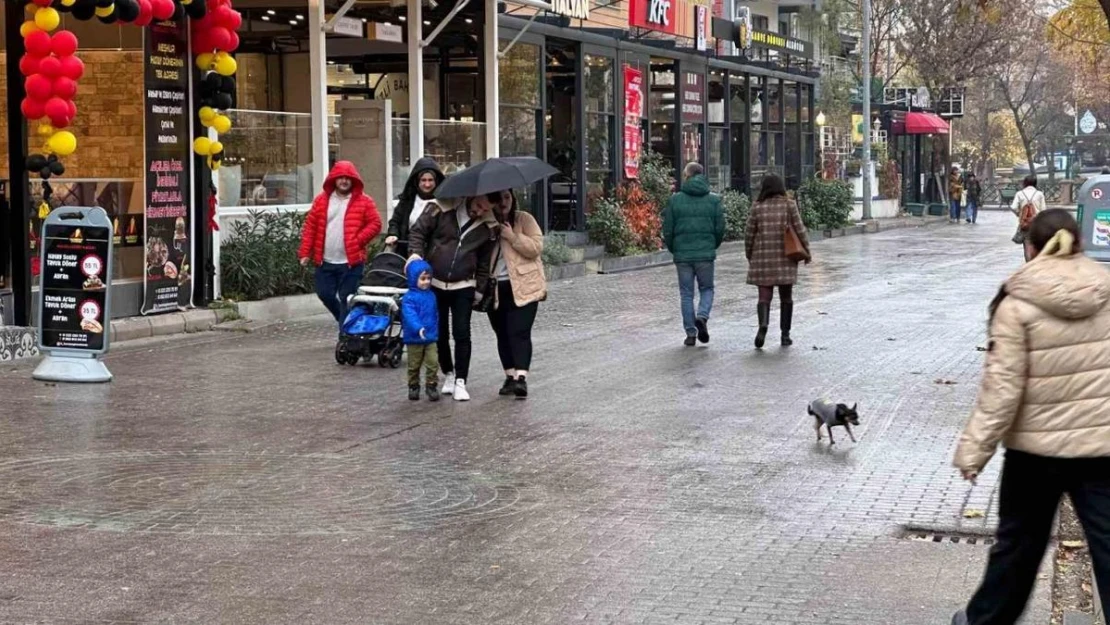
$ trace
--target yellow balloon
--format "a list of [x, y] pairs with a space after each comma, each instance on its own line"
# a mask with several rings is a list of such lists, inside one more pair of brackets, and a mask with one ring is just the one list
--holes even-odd
[[70, 7], [74, 6], [76, 4], [76, 0], [61, 0], [61, 3], [63, 6]]
[[55, 132], [54, 128], [48, 124], [43, 124], [38, 127], [37, 131], [40, 136], [47, 138]]
[[212, 141], [210, 145], [209, 154], [214, 155], [221, 153], [225, 149], [222, 143], [218, 141]]
[[233, 76], [237, 70], [237, 63], [235, 59], [229, 55], [223, 54], [223, 56], [217, 58], [215, 65], [215, 71], [222, 76]]
[[211, 53], [202, 53], [196, 57], [196, 66], [201, 70], [210, 70], [215, 61], [215, 55]]
[[49, 32], [55, 30], [60, 23], [60, 15], [57, 10], [51, 7], [41, 7], [35, 13], [34, 20], [39, 29]]
[[62, 157], [66, 157], [72, 155], [75, 151], [77, 147], [76, 137], [70, 131], [60, 131], [53, 134], [49, 139], [47, 143], [51, 150], [58, 155]]
[[45, 202], [40, 203], [38, 210], [38, 217], [40, 220], [45, 219], [48, 217], [51, 211], [50, 207], [48, 203], [44, 201]]
[[231, 119], [223, 115], [219, 115], [211, 122], [211, 127], [215, 129], [218, 134], [224, 134], [230, 131], [232, 124]]
[[113, 4], [106, 7], [97, 7], [95, 10], [95, 14], [99, 17], [107, 17], [111, 15], [115, 12], [115, 5]]
[[212, 125], [213, 120], [218, 116], [217, 111], [211, 107], [205, 106], [199, 109], [198, 116], [202, 124], [207, 127]]
[[40, 30], [33, 20], [28, 20], [23, 23], [20, 28], [20, 35], [25, 38], [31, 33], [36, 32]]
[[199, 155], [204, 156], [209, 155], [210, 153], [212, 142], [206, 137], [199, 137], [194, 141], [193, 146], [194, 152]]

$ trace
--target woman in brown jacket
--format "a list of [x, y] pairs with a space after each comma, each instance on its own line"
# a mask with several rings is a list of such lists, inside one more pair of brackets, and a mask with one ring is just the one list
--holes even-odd
[[1070, 495], [1086, 534], [1104, 607], [1110, 611], [1110, 271], [1079, 253], [1079, 226], [1069, 213], [1056, 209], [1040, 212], [1031, 225], [1026, 243], [1032, 260], [1007, 280], [992, 304], [988, 352], [976, 407], [959, 441], [953, 464], [973, 484], [1001, 441], [1007, 449], [1001, 477], [997, 541], [991, 552], [984, 580], [965, 610], [955, 615], [952, 623], [978, 625], [1012, 624], [1018, 620], [1031, 593], [1063, 492]]
[[787, 197], [783, 179], [774, 173], [764, 177], [758, 201], [753, 205], [747, 221], [746, 234], [746, 256], [749, 263], [747, 283], [758, 287], [759, 292], [757, 309], [759, 328], [755, 341], [756, 348], [761, 349], [764, 345], [768, 328], [774, 288], [778, 286], [781, 302], [780, 325], [782, 346], [789, 346], [793, 343], [790, 336], [793, 308], [792, 289], [797, 280], [797, 264], [786, 256], [784, 236], [787, 228], [793, 228], [805, 249], [809, 249], [806, 229], [802, 221], [797, 204]]
[[499, 224], [495, 228], [499, 237], [499, 243], [491, 254], [489, 280], [496, 280], [495, 299], [488, 315], [497, 338], [498, 352], [506, 377], [499, 394], [524, 399], [528, 394], [527, 381], [533, 353], [531, 334], [540, 301], [546, 298], [547, 286], [542, 258], [543, 244], [543, 233], [533, 216], [517, 210], [516, 198], [511, 191], [503, 191], [489, 196], [494, 207], [493, 214]]

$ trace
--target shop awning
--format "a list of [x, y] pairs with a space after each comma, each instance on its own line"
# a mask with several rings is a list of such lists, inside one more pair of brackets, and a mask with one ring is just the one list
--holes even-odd
[[905, 118], [905, 134], [949, 134], [949, 124], [937, 115], [931, 113], [917, 112], [908, 112]]

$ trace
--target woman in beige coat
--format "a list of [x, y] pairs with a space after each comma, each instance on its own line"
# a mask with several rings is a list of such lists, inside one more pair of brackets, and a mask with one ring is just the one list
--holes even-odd
[[1008, 279], [991, 306], [990, 340], [978, 403], [959, 441], [953, 463], [973, 484], [1001, 441], [1007, 449], [1001, 479], [997, 544], [992, 548], [984, 580], [964, 612], [956, 613], [953, 624], [1010, 625], [1020, 617], [1034, 584], [1062, 495], [1068, 492], [1085, 529], [1105, 610], [1110, 610], [1110, 271], [1080, 254], [1077, 222], [1063, 209], [1041, 211], [1030, 227], [1026, 243], [1031, 260]]
[[524, 399], [528, 396], [527, 380], [533, 353], [531, 334], [538, 310], [538, 303], [546, 298], [547, 286], [542, 258], [543, 234], [533, 215], [517, 210], [516, 198], [511, 191], [503, 191], [488, 198], [494, 205], [493, 214], [498, 223], [499, 242], [490, 259], [489, 280], [496, 280], [495, 299], [488, 315], [497, 338], [498, 352], [507, 378], [498, 394]]

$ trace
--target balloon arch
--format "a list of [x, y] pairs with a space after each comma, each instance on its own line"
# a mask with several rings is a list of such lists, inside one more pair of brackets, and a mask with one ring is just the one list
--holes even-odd
[[25, 97], [21, 104], [22, 115], [37, 126], [35, 133], [42, 141], [40, 150], [26, 157], [26, 169], [45, 180], [65, 173], [63, 159], [77, 151], [77, 137], [69, 129], [78, 113], [74, 100], [85, 66], [76, 55], [79, 42], [74, 33], [59, 29], [63, 12], [81, 21], [95, 17], [105, 24], [120, 22], [144, 27], [157, 20], [190, 18], [192, 47], [197, 67], [204, 73], [198, 87], [200, 96], [196, 113], [202, 125], [215, 131], [217, 140], [210, 139], [207, 132], [193, 140], [193, 149], [213, 170], [218, 169], [225, 149], [217, 136], [229, 132], [232, 124], [226, 113], [234, 104], [236, 61], [231, 55], [239, 46], [238, 30], [242, 22], [242, 15], [232, 8], [230, 0], [34, 0], [26, 6], [27, 18], [20, 28], [26, 53], [19, 61], [19, 70], [25, 78]]

